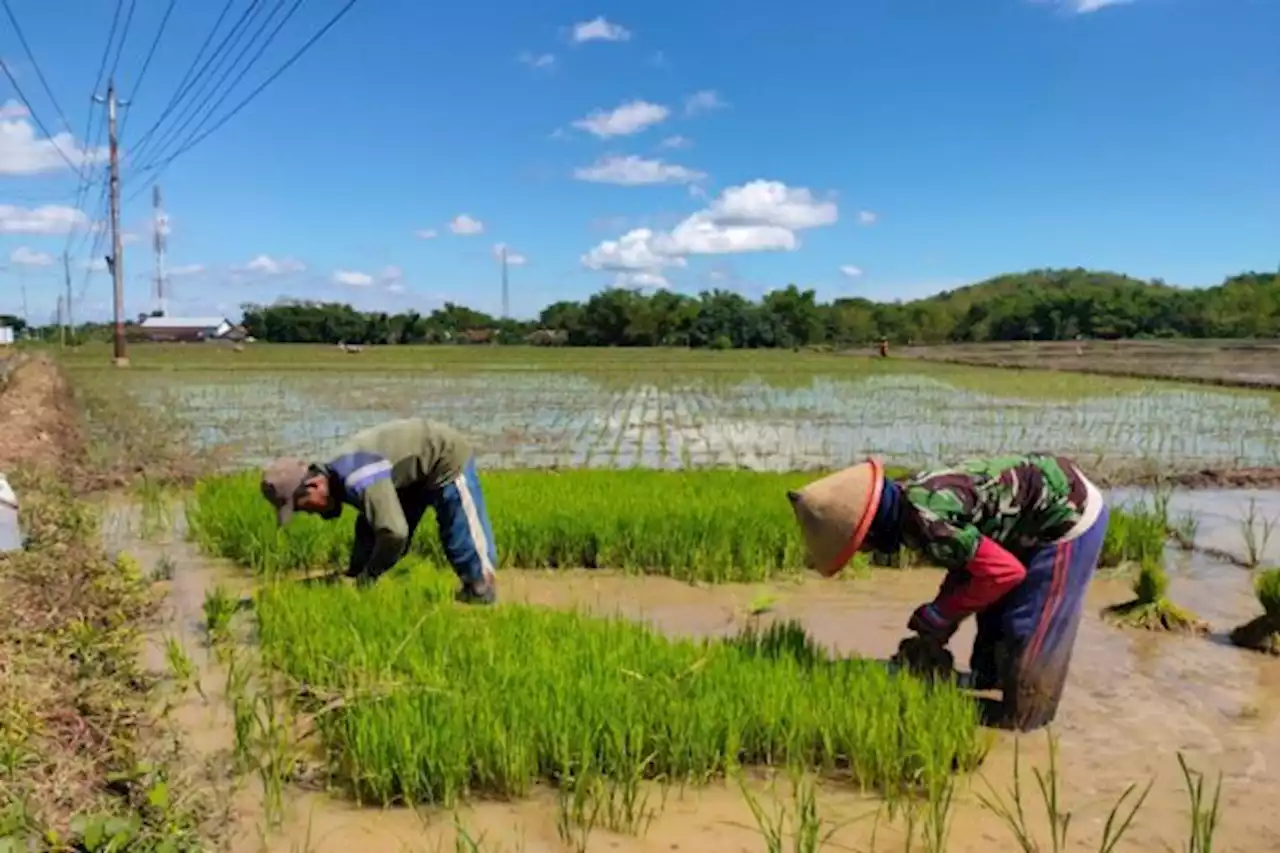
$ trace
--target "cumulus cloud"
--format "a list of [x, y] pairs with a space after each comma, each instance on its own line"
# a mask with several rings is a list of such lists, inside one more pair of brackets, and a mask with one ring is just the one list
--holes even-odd
[[800, 245], [797, 231], [830, 225], [837, 221], [838, 211], [834, 202], [817, 199], [807, 188], [790, 187], [778, 181], [756, 180], [743, 185], [727, 188], [705, 208], [685, 218], [669, 231], [657, 231], [647, 228], [633, 229], [615, 240], [603, 241], [580, 258], [587, 269], [660, 275], [663, 268], [684, 268], [690, 255], [720, 255], [762, 251], [793, 251]]
[[670, 286], [669, 280], [658, 272], [620, 272], [615, 279], [614, 286], [639, 289], [644, 288], [666, 288]]
[[436, 229], [425, 228], [427, 229], [421, 229], [415, 230], [414, 234], [417, 238], [425, 240], [433, 239], [438, 236]]
[[610, 22], [601, 15], [596, 18], [588, 21], [576, 23], [573, 27], [572, 34], [572, 40], [576, 43], [583, 43], [591, 41], [606, 41], [613, 42], [628, 41], [632, 35], [631, 31], [622, 25]]
[[90, 227], [89, 219], [84, 212], [73, 207], [58, 205], [45, 205], [34, 208], [26, 208], [0, 204], [0, 233], [19, 234], [62, 235], [78, 229]]
[[295, 259], [287, 258], [278, 259], [262, 254], [254, 258], [241, 268], [244, 271], [273, 276], [301, 272], [306, 269], [305, 265]]
[[665, 149], [686, 149], [692, 147], [694, 141], [681, 135], [674, 135], [664, 139], [659, 143], [659, 147]]
[[685, 115], [692, 115], [728, 106], [715, 90], [702, 90], [687, 96], [684, 100]]
[[573, 177], [583, 181], [630, 186], [661, 184], [685, 184], [705, 179], [705, 173], [680, 165], [670, 164], [658, 159], [645, 159], [635, 155], [615, 156], [599, 158], [595, 163], [575, 169]]
[[484, 224], [480, 220], [476, 219], [465, 213], [456, 216], [450, 223], [450, 229], [455, 235], [468, 236], [480, 234], [484, 231]]
[[374, 284], [374, 278], [370, 275], [364, 272], [344, 270], [338, 270], [333, 273], [332, 278], [335, 283], [341, 285], [357, 287], [366, 287]]
[[[68, 169], [68, 161], [78, 168], [86, 165], [104, 162], [107, 157], [106, 147], [86, 149], [79, 146], [70, 132], [61, 132], [50, 138], [37, 138], [34, 125], [22, 117], [0, 119], [0, 176], [34, 175]], [[3, 109], [9, 111], [13, 110], [12, 102], [7, 102]]]
[[857, 220], [860, 225], [867, 226], [875, 224], [878, 220], [879, 216], [875, 212], [867, 210], [860, 210], [857, 215]]
[[9, 257], [11, 263], [19, 266], [32, 267], [43, 267], [53, 265], [54, 257], [48, 253], [36, 251], [24, 246], [20, 246], [12, 251]]
[[556, 61], [556, 57], [551, 53], [535, 54], [524, 52], [519, 55], [518, 60], [522, 63], [536, 69], [553, 67]]
[[27, 107], [22, 103], [14, 99], [9, 99], [0, 105], [0, 121], [14, 120], [28, 117], [30, 113]]
[[841, 265], [840, 270], [841, 274], [851, 279], [860, 277], [863, 273], [862, 269], [854, 265]]
[[633, 100], [610, 110], [596, 110], [584, 117], [573, 122], [573, 126], [586, 131], [600, 138], [608, 138], [636, 134], [651, 126], [664, 121], [670, 114], [669, 107], [640, 100]]
[[528, 263], [528, 257], [516, 251], [504, 243], [495, 243], [492, 250], [494, 258], [500, 261], [505, 248], [507, 262], [508, 266], [522, 266]]

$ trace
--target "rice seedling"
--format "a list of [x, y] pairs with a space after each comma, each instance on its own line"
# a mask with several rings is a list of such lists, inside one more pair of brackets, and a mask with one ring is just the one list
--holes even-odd
[[1159, 562], [1162, 558], [1170, 527], [1166, 502], [1156, 497], [1151, 503], [1140, 501], [1112, 510], [1099, 562], [1100, 568], [1113, 568], [1135, 563]]
[[1105, 616], [1120, 625], [1148, 630], [1199, 634], [1207, 632], [1208, 626], [1195, 615], [1168, 599], [1169, 578], [1161, 562], [1147, 560], [1142, 563], [1132, 585], [1135, 598], [1130, 601], [1108, 607], [1104, 612]]
[[[756, 582], [803, 571], [803, 544], [784, 492], [809, 480], [813, 474], [714, 470], [689, 472], [572, 470], [563, 472], [499, 471], [481, 473], [502, 568], [609, 568], [703, 582]], [[344, 566], [351, 542], [355, 511], [348, 509], [341, 521], [327, 523], [313, 517], [298, 517], [281, 530], [259, 495], [256, 475], [248, 472], [234, 476], [210, 478], [198, 484], [187, 515], [192, 535], [206, 553], [229, 558], [264, 574]], [[1165, 536], [1163, 518], [1116, 510], [1107, 536], [1113, 563], [1161, 552]], [[410, 551], [437, 565], [446, 564], [434, 526], [428, 521], [419, 530]], [[900, 556], [898, 566], [915, 565], [915, 555]]]
[[753, 597], [748, 606], [748, 613], [752, 616], [760, 616], [773, 610], [777, 603], [778, 599], [778, 595], [768, 592], [763, 592]]
[[[538, 778], [558, 782], [576, 827], [606, 821], [611, 798], [620, 808], [621, 824], [643, 824], [642, 780], [705, 782], [744, 764], [797, 764], [850, 779], [861, 787], [883, 789], [920, 777], [928, 767], [963, 770], [977, 765], [985, 750], [974, 703], [953, 686], [926, 684], [870, 661], [833, 659], [794, 626], [775, 626], [735, 640], [673, 640], [635, 622], [515, 605], [480, 612], [451, 604], [452, 577], [421, 565], [412, 572], [369, 589], [273, 584], [261, 590], [257, 610], [264, 662], [321, 695], [343, 697], [316, 718], [331, 781], [362, 801], [452, 804], [467, 796], [522, 796]], [[617, 784], [593, 792], [595, 777]]]
[[776, 792], [777, 776], [771, 780], [769, 794], [774, 803], [773, 812], [768, 811], [751, 789], [750, 782], [741, 774], [737, 774], [737, 783], [757, 825], [758, 830], [764, 840], [767, 853], [782, 853], [787, 848], [786, 841], [790, 837], [792, 853], [818, 853], [844, 825], [823, 817], [819, 811], [815, 780], [801, 769], [789, 768], [790, 787], [790, 807]]
[[204, 627], [210, 646], [228, 640], [231, 621], [238, 607], [237, 602], [220, 583], [206, 592], [202, 606], [205, 618]]
[[174, 578], [176, 571], [176, 562], [170, 554], [164, 553], [157, 560], [152, 570], [151, 579], [156, 582], [169, 581]]
[[1214, 837], [1219, 826], [1222, 782], [1222, 774], [1219, 773], [1211, 801], [1205, 802], [1204, 773], [1192, 769], [1180, 751], [1177, 756], [1183, 776], [1189, 803], [1189, 836], [1184, 853], [1212, 853]]
[[1256, 499], [1250, 498], [1244, 517], [1239, 522], [1245, 550], [1245, 567], [1251, 569], [1257, 568], [1261, 563], [1266, 553], [1278, 519], [1265, 517], [1259, 512]]
[[1258, 571], [1254, 579], [1255, 592], [1264, 610], [1262, 615], [1233, 630], [1230, 635], [1231, 642], [1238, 646], [1280, 656], [1280, 567]]
[[180, 696], [193, 688], [204, 698], [197, 667], [176, 637], [167, 637], [165, 643], [165, 655], [171, 676]]
[[162, 485], [144, 475], [134, 488], [136, 498], [140, 507], [140, 536], [145, 539], [151, 539], [172, 530], [173, 519], [168, 494]]
[[[1015, 740], [1013, 777], [1007, 800], [987, 782], [988, 794], [978, 793], [979, 804], [998, 817], [1014, 838], [1015, 848], [1026, 853], [1061, 853], [1068, 848], [1068, 839], [1073, 815], [1061, 802], [1060, 779], [1057, 762], [1058, 748], [1056, 737], [1048, 732], [1048, 767], [1045, 771], [1035, 768], [1033, 774], [1049, 828], [1049, 842], [1043, 846], [1029, 823], [1024, 797], [1019, 740]], [[1136, 783], [1125, 789], [1109, 812], [1098, 847], [1099, 853], [1112, 853], [1129, 830], [1137, 813], [1145, 802], [1155, 780], [1151, 780], [1136, 798], [1129, 800], [1137, 789]]]

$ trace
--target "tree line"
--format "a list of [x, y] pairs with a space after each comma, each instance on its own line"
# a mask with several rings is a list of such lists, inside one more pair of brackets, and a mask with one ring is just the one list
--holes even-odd
[[973, 285], [912, 301], [880, 302], [854, 297], [819, 303], [813, 290], [790, 285], [754, 301], [730, 290], [708, 290], [694, 296], [661, 289], [650, 294], [622, 288], [604, 289], [584, 301], [562, 301], [546, 306], [535, 320], [502, 319], [451, 302], [427, 314], [358, 311], [348, 304], [302, 301], [242, 305], [244, 329], [254, 338], [268, 342], [378, 344], [453, 343], [525, 343], [578, 346], [681, 346], [718, 349], [864, 345], [884, 339], [892, 343], [923, 343], [1142, 338], [1241, 338], [1280, 337], [1280, 273], [1244, 273], [1207, 288], [1182, 288], [1108, 272], [1068, 269], [1004, 275]]

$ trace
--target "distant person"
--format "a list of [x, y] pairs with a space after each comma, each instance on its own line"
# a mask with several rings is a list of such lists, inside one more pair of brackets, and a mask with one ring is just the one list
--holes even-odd
[[362, 431], [349, 438], [326, 464], [311, 463], [295, 458], [280, 458], [263, 471], [261, 493], [276, 510], [280, 526], [287, 523], [295, 511], [314, 513], [328, 520], [339, 519], [344, 504], [359, 510], [347, 576], [371, 583], [402, 559], [427, 508], [434, 508], [444, 552], [462, 582], [456, 599], [468, 603], [493, 603], [496, 599], [496, 553], [490, 524], [469, 442], [457, 431], [430, 420], [414, 418], [393, 421]]
[[887, 339], [881, 339], [878, 344], [879, 356], [886, 359], [889, 355], [889, 343]]
[[807, 542], [810, 564], [825, 576], [837, 574], [859, 550], [893, 554], [905, 546], [948, 571], [936, 599], [915, 609], [906, 627], [943, 650], [964, 618], [975, 614], [978, 629], [971, 655], [972, 686], [977, 690], [1003, 689], [999, 712], [989, 723], [1026, 732], [1047, 725], [1055, 718], [1065, 683], [1088, 584], [1097, 565], [1110, 515], [1102, 494], [1069, 458], [1040, 454], [966, 461], [955, 467], [923, 473], [900, 483], [887, 478], [879, 461], [870, 460], [828, 476], [788, 495]]

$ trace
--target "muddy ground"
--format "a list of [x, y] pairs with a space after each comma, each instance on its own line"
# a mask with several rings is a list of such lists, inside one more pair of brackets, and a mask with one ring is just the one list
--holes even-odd
[[[1129, 598], [1125, 581], [1099, 578], [1092, 588], [1066, 695], [1054, 731], [1059, 739], [1064, 808], [1074, 813], [1068, 850], [1096, 850], [1108, 808], [1128, 785], [1154, 779], [1154, 787], [1122, 851], [1181, 849], [1187, 833], [1187, 802], [1175, 753], [1182, 750], [1194, 768], [1224, 775], [1223, 822], [1214, 849], [1247, 852], [1280, 850], [1280, 828], [1272, 818], [1272, 797], [1280, 778], [1280, 660], [1230, 647], [1222, 634], [1257, 613], [1246, 570], [1200, 555], [1170, 551], [1174, 599], [1208, 619], [1216, 630], [1207, 640], [1118, 630], [1099, 617], [1102, 607]], [[748, 604], [763, 592], [777, 597], [775, 610], [759, 619], [797, 618], [819, 641], [845, 653], [886, 659], [896, 648], [907, 614], [936, 591], [938, 573], [920, 570], [878, 572], [854, 579], [699, 588], [662, 578], [633, 578], [602, 572], [505, 572], [503, 598], [558, 607], [574, 606], [646, 620], [676, 635], [721, 635], [741, 629], [749, 619]], [[233, 851], [430, 851], [453, 848], [452, 814], [362, 809], [315, 791], [294, 793], [285, 827], [263, 839], [261, 801], [247, 790], [234, 801]], [[766, 849], [741, 794], [729, 785], [669, 792], [667, 806], [642, 838], [597, 831], [587, 849], [643, 853], [681, 850], [696, 853], [755, 853]], [[178, 567], [169, 593], [174, 622], [189, 649], [197, 647], [203, 592], [217, 581], [247, 593], [251, 584], [242, 572], [199, 555], [176, 534], [165, 541], [141, 542], [127, 513], [117, 513], [108, 529], [110, 547], [126, 547], [149, 564], [168, 554]], [[556, 833], [556, 805], [550, 791], [521, 803], [476, 803], [463, 813], [469, 832], [486, 835], [485, 851], [565, 851]], [[980, 776], [961, 783], [948, 852], [973, 853], [1015, 849], [1009, 831], [976, 801], [988, 781], [1004, 794], [1012, 780], [1012, 736], [1001, 733]], [[208, 757], [230, 747], [228, 713], [218, 698], [224, 676], [205, 659], [204, 679], [209, 702], [192, 699], [179, 712], [193, 744]], [[820, 792], [820, 811], [835, 822], [872, 814], [878, 803], [831, 783]], [[872, 820], [868, 816], [839, 831], [828, 849], [870, 851]], [[1029, 767], [1047, 765], [1047, 740], [1042, 732], [1022, 739], [1026, 796], [1035, 798]], [[904, 850], [901, 826], [879, 825], [876, 850]], [[963, 669], [972, 639], [972, 626], [966, 626], [952, 643]], [[1043, 829], [1042, 810], [1032, 798], [1033, 823]]]
[[1020, 342], [897, 347], [890, 352], [893, 357], [926, 359], [981, 366], [1066, 370], [1124, 376], [1178, 379], [1217, 385], [1280, 389], [1280, 341], [1146, 341], [1124, 340], [1120, 341]]

